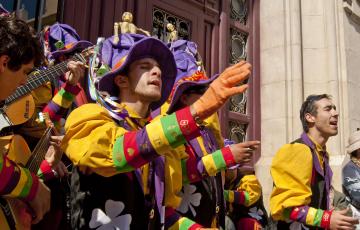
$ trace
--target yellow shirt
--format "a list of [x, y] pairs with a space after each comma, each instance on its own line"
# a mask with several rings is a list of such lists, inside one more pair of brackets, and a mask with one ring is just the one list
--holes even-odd
[[[311, 182], [313, 166], [313, 159], [311, 150], [307, 145], [300, 143], [295, 143], [291, 144], [286, 144], [280, 148], [280, 149], [276, 154], [273, 159], [271, 167], [271, 174], [274, 182], [274, 186], [270, 198], [270, 213], [274, 220], [283, 220], [283, 213], [286, 208], [301, 206], [310, 204], [312, 195], [311, 186]], [[325, 150], [310, 137], [310, 138], [315, 145], [315, 150], [321, 166], [323, 167], [323, 156], [319, 153], [324, 150]]]

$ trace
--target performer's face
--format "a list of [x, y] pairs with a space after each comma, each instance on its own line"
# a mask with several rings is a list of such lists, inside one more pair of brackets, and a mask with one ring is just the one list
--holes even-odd
[[199, 86], [194, 86], [189, 88], [183, 92], [183, 93], [180, 97], [180, 102], [183, 104], [181, 105], [189, 106], [199, 99], [207, 90], [208, 89], [208, 85], [197, 85]]
[[0, 95], [0, 100], [4, 100], [5, 99], [13, 93], [17, 87], [21, 85], [26, 83], [27, 77], [27, 76], [31, 71], [34, 67], [34, 63], [32, 60], [30, 63], [26, 64], [22, 64], [19, 70], [14, 71], [8, 68], [9, 57], [7, 55], [4, 55], [0, 56], [0, 88], [1, 86]]
[[130, 93], [136, 94], [140, 99], [149, 102], [155, 102], [161, 99], [161, 91], [162, 87], [161, 70], [159, 65], [157, 61], [151, 58], [146, 58], [135, 61], [131, 64], [129, 68], [128, 74], [129, 84], [129, 89]]
[[311, 115], [311, 118], [314, 123], [314, 127], [321, 133], [329, 137], [337, 135], [338, 131], [338, 118], [339, 114], [336, 110], [336, 106], [332, 103], [332, 101], [326, 98], [324, 98], [320, 100], [315, 102], [316, 108], [317, 106], [317, 111], [316, 115]]
[[191, 105], [201, 97], [201, 94], [191, 93], [190, 94], [186, 94], [185, 96], [185, 94], [180, 97], [180, 101], [181, 101], [183, 105], [189, 106]]

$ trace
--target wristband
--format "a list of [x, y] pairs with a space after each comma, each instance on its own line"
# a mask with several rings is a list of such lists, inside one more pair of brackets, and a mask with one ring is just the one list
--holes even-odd
[[325, 210], [323, 215], [322, 217], [321, 224], [320, 226], [325, 229], [329, 229], [330, 225], [330, 221], [331, 217], [333, 211]]

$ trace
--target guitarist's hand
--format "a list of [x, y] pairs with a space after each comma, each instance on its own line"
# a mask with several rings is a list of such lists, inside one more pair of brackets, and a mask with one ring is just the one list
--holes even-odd
[[67, 176], [69, 172], [68, 172], [67, 168], [61, 160], [57, 165], [53, 166], [52, 168], [56, 173], [57, 175], [55, 176], [61, 178], [64, 177], [66, 174]]
[[69, 61], [67, 64], [67, 66], [69, 70], [65, 75], [65, 77], [68, 83], [72, 85], [76, 85], [78, 83], [79, 79], [83, 77], [85, 73], [84, 68], [85, 70], [85, 67], [83, 63], [78, 61]]
[[45, 159], [49, 164], [53, 169], [61, 160], [62, 156], [63, 153], [60, 146], [63, 138], [63, 136], [51, 136], [50, 141], [50, 145], [45, 156]]
[[36, 216], [35, 217], [32, 222], [32, 224], [34, 224], [38, 223], [49, 210], [50, 208], [50, 192], [49, 188], [45, 186], [42, 182], [43, 181], [39, 181], [39, 186], [36, 193], [35, 197], [31, 202], [30, 200], [29, 204], [35, 213]]

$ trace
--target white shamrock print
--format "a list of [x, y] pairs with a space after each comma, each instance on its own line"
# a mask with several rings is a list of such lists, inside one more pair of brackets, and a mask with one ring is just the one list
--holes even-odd
[[179, 194], [182, 198], [182, 200], [180, 206], [176, 209], [179, 211], [183, 213], [186, 213], [190, 209], [194, 217], [195, 215], [196, 217], [196, 212], [193, 206], [197, 207], [198, 206], [199, 206], [201, 198], [202, 197], [200, 193], [195, 193], [196, 189], [196, 186], [192, 185], [184, 185], [183, 187], [183, 191], [185, 192], [180, 192], [180, 194]]
[[105, 204], [105, 214], [101, 209], [97, 208], [92, 211], [92, 217], [89, 223], [89, 227], [93, 229], [95, 228], [98, 230], [129, 230], [130, 228], [130, 224], [132, 220], [132, 218], [130, 214], [120, 215], [123, 210], [124, 210], [125, 206], [123, 202], [119, 201], [107, 200]]
[[262, 217], [264, 214], [262, 210], [260, 209], [256, 209], [258, 208], [254, 207], [249, 209], [249, 213], [248, 213], [251, 217], [256, 219], [257, 220], [263, 219], [262, 218]]

